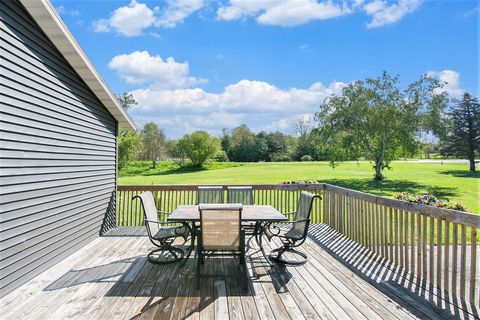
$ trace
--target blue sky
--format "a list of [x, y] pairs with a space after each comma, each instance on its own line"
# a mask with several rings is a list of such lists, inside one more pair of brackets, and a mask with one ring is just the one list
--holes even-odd
[[404, 85], [428, 72], [446, 82], [445, 90], [457, 97], [465, 90], [479, 94], [479, 1], [431, 1], [409, 0], [388, 1], [372, 0], [331, 1], [323, 0], [212, 1], [192, 0], [142, 1], [69, 1], [53, 0], [53, 4], [97, 69], [114, 92], [132, 92], [140, 104], [129, 112], [139, 126], [148, 121], [158, 122], [169, 137], [177, 137], [195, 130], [204, 130], [216, 135], [223, 127], [230, 128], [245, 123], [254, 130], [278, 130], [292, 134], [292, 122], [296, 119], [310, 119], [326, 96], [339, 92], [347, 82], [377, 76], [384, 70], [399, 75]]

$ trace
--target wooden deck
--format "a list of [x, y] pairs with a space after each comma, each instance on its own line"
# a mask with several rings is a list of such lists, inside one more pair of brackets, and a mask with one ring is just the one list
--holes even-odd
[[[408, 280], [408, 276], [392, 268], [385, 261], [372, 259], [372, 254], [324, 225], [313, 225], [310, 229], [310, 237], [302, 248], [309, 256], [309, 262], [303, 266], [286, 268], [268, 264], [252, 240], [247, 255], [248, 279], [242, 274], [238, 261], [227, 257], [206, 259], [205, 268], [219, 274], [239, 274], [236, 278], [202, 279], [200, 291], [195, 289], [194, 269], [196, 261], [193, 256], [184, 264], [179, 263], [160, 266], [146, 262], [146, 254], [151, 246], [146, 236], [109, 236], [98, 238], [76, 253], [11, 293], [0, 300], [0, 319], [123, 319], [267, 319], [407, 319], [478, 318], [478, 310], [467, 307], [460, 309], [437, 299], [420, 285]], [[265, 250], [270, 250], [268, 242]]]

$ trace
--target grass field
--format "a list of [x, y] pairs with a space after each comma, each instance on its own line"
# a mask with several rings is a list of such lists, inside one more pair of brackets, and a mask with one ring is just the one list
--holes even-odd
[[203, 169], [181, 168], [170, 162], [160, 162], [155, 170], [151, 168], [151, 163], [138, 161], [120, 172], [119, 183], [124, 185], [175, 184], [271, 184], [281, 183], [286, 180], [313, 180], [332, 184], [383, 196], [390, 196], [399, 192], [407, 192], [419, 194], [426, 193], [431, 193], [439, 198], [464, 203], [470, 212], [480, 213], [480, 173], [473, 174], [468, 171], [467, 164], [452, 163], [404, 161], [397, 161], [392, 163], [392, 170], [385, 170], [386, 180], [379, 182], [373, 180], [373, 170], [370, 163], [343, 163], [334, 169], [329, 166], [327, 162], [267, 163], [210, 163]]

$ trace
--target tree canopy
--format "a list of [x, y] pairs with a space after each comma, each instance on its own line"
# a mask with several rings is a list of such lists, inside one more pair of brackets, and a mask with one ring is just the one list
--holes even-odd
[[404, 90], [400, 89], [398, 76], [391, 76], [386, 71], [381, 76], [373, 79], [369, 78], [351, 83], [343, 89], [341, 94], [331, 96], [320, 106], [320, 110], [316, 115], [318, 126], [316, 133], [319, 152], [327, 155], [332, 165], [341, 161], [354, 160], [364, 158], [372, 161], [375, 169], [375, 179], [379, 180], [383, 179], [382, 169], [388, 168], [391, 161], [405, 154], [413, 154], [417, 147], [417, 137], [422, 130], [439, 132], [441, 120], [439, 116], [446, 105], [446, 94], [438, 93], [441, 88], [441, 83], [434, 79], [426, 76], [411, 84]]
[[455, 106], [448, 115], [451, 123], [447, 134], [441, 141], [441, 153], [447, 156], [468, 157], [470, 165], [469, 167], [470, 171], [475, 171], [475, 155], [480, 154], [480, 105], [476, 97], [466, 92], [463, 96], [461, 100], [457, 101]]
[[136, 101], [131, 93], [124, 92], [122, 95], [115, 95], [115, 96], [122, 107], [127, 111], [133, 106], [138, 104], [138, 102]]
[[151, 160], [154, 168], [156, 167], [156, 162], [161, 159], [163, 153], [165, 148], [165, 135], [158, 125], [152, 122], [148, 122], [150, 123], [145, 124], [141, 131], [142, 142], [143, 146], [143, 155], [146, 160]]
[[182, 152], [190, 159], [193, 166], [197, 167], [201, 167], [207, 160], [212, 158], [217, 152], [220, 148], [220, 144], [218, 139], [214, 139], [209, 136], [207, 132], [201, 131], [197, 131], [189, 135], [184, 135], [178, 142], [177, 148]]

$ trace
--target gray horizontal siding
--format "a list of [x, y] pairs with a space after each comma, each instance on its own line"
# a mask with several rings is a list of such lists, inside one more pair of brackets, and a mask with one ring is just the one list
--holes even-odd
[[41, 30], [16, 0], [0, 1], [1, 60], [0, 70], [0, 297], [22, 284], [67, 256], [99, 235], [106, 216], [115, 206], [116, 174], [116, 121], [66, 61]]

